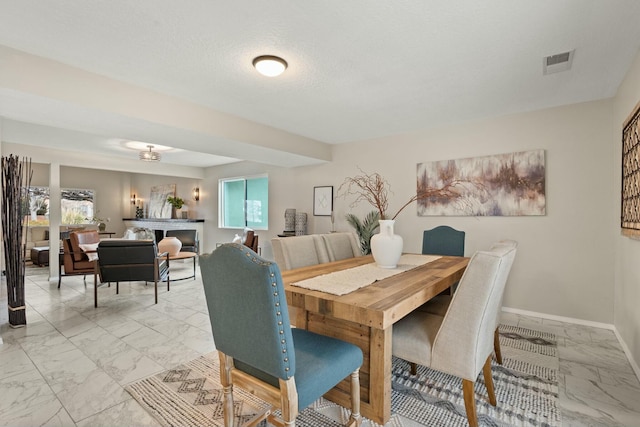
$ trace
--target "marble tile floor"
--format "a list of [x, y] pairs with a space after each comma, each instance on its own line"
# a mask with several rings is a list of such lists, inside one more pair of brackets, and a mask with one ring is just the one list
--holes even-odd
[[[153, 287], [139, 283], [121, 283], [120, 294], [116, 296], [114, 287], [99, 287], [99, 308], [93, 308], [93, 279], [88, 277], [86, 285], [81, 277], [63, 277], [61, 290], [48, 282], [46, 274], [34, 274], [32, 270], [26, 281], [28, 327], [13, 329], [7, 325], [6, 284], [2, 283], [0, 300], [0, 426], [155, 426], [160, 425], [129, 396], [123, 386], [214, 350], [206, 305], [200, 279], [173, 282], [169, 293], [165, 285], [159, 286], [159, 304], [153, 304]], [[507, 313], [503, 313], [503, 323], [552, 332], [558, 336], [560, 391], [562, 426], [640, 426], [640, 385], [615, 336], [611, 331]], [[190, 268], [190, 264], [183, 266], [182, 274]]]

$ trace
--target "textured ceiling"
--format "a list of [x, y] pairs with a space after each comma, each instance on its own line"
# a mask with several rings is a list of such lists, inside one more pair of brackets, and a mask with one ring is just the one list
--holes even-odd
[[[640, 46], [640, 2], [636, 0], [437, 0], [393, 1], [378, 0], [175, 1], [170, 0], [0, 0], [0, 44], [328, 144], [370, 139], [446, 124], [604, 98], [614, 95]], [[290, 65], [286, 73], [276, 79], [258, 76], [250, 61], [261, 54], [281, 55]], [[576, 49], [571, 71], [543, 76], [543, 56]], [[107, 131], [60, 120], [59, 124], [45, 121], [46, 107], [33, 106], [33, 122], [112, 137]], [[12, 96], [0, 97], [0, 113], [7, 119], [31, 121]], [[63, 115], [64, 108], [57, 106], [57, 115]]]

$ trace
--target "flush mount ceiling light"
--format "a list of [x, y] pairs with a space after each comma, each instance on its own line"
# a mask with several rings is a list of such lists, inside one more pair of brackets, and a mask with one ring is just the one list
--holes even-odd
[[255, 57], [252, 63], [258, 72], [266, 76], [270, 77], [274, 77], [279, 75], [283, 73], [286, 69], [288, 65], [286, 61], [280, 57], [269, 55]]
[[160, 161], [161, 157], [160, 153], [151, 150], [155, 147], [152, 145], [147, 145], [148, 149], [148, 151], [141, 151], [139, 154], [139, 159], [145, 161]]

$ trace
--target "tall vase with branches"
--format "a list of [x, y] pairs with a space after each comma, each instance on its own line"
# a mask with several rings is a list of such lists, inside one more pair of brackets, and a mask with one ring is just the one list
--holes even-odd
[[[371, 238], [371, 250], [376, 261], [380, 267], [394, 268], [400, 257], [403, 245], [402, 238], [394, 233], [393, 228], [395, 219], [403, 210], [414, 202], [434, 198], [445, 198], [451, 200], [461, 200], [464, 194], [467, 181], [451, 179], [446, 181], [441, 188], [427, 187], [418, 181], [415, 194], [408, 199], [393, 215], [388, 215], [390, 184], [377, 172], [369, 174], [360, 169], [361, 174], [345, 179], [338, 189], [338, 197], [356, 196], [350, 206], [354, 207], [363, 201], [372, 205], [379, 214], [380, 233]], [[382, 234], [384, 234], [385, 243], [376, 243], [381, 240]]]
[[13, 327], [26, 326], [26, 308], [24, 282], [25, 278], [25, 265], [24, 261], [25, 249], [23, 242], [23, 223], [24, 219], [22, 208], [25, 198], [27, 198], [33, 172], [31, 166], [31, 160], [25, 158], [21, 161], [18, 156], [11, 155], [7, 157], [3, 156], [1, 160], [2, 180], [2, 205], [1, 218], [3, 230], [3, 242], [5, 262], [5, 271], [7, 287], [9, 324]]

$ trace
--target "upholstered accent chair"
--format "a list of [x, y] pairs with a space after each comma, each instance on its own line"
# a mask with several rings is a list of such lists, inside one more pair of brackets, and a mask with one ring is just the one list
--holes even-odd
[[289, 237], [271, 239], [274, 258], [281, 270], [287, 270], [329, 262], [329, 258], [324, 241], [320, 235], [302, 235]]
[[261, 257], [242, 244], [226, 243], [210, 253], [200, 257], [200, 267], [213, 334], [220, 360], [220, 375], [223, 388], [224, 425], [230, 427], [234, 425], [233, 385], [249, 391], [281, 411], [282, 419], [277, 419], [272, 410], [267, 410], [245, 424], [254, 426], [265, 418], [277, 426], [294, 426], [298, 413], [347, 377], [350, 382], [351, 402], [352, 406], [348, 426], [360, 426], [359, 369], [363, 361], [362, 351], [355, 345], [333, 338], [290, 326], [285, 291], [278, 265]]
[[63, 258], [64, 274], [61, 270], [59, 273], [58, 288], [60, 288], [62, 276], [83, 275], [85, 279], [87, 274], [93, 274], [95, 267], [95, 247], [100, 241], [99, 235], [97, 230], [88, 230], [86, 231], [74, 231], [69, 233], [69, 239], [63, 239]]
[[158, 254], [157, 247], [153, 240], [104, 240], [97, 246], [98, 262], [95, 269], [94, 282], [94, 306], [97, 307], [97, 297], [98, 277], [101, 283], [110, 282], [116, 282], [116, 294], [119, 294], [119, 282], [128, 281], [154, 282], [155, 303], [158, 304], [158, 281], [167, 281], [167, 291], [170, 291], [169, 262], [169, 253]]
[[193, 229], [179, 229], [175, 230], [167, 230], [165, 236], [166, 237], [175, 237], [182, 242], [181, 252], [193, 252], [198, 253], [198, 245], [197, 230]]
[[[438, 295], [420, 307], [419, 310], [441, 316], [445, 315], [450, 305], [452, 298], [450, 295]], [[496, 325], [494, 333], [494, 350], [497, 363], [503, 364], [499, 339], [499, 332], [500, 312], [496, 319]], [[490, 250], [494, 250], [502, 246], [517, 248], [517, 242], [512, 240], [503, 240], [493, 244]], [[499, 309], [500, 311], [502, 307], [503, 298], [500, 298]]]
[[357, 237], [354, 233], [348, 232], [335, 232], [337, 233], [322, 234], [321, 236], [324, 240], [329, 258], [329, 261], [334, 261], [361, 256], [362, 254], [361, 248]]
[[501, 300], [508, 275], [516, 253], [517, 248], [504, 245], [495, 247], [489, 251], [479, 251], [473, 255], [454, 295], [444, 317], [418, 310], [411, 313], [393, 325], [392, 350], [394, 356], [461, 378], [466, 412], [470, 426], [478, 426], [475, 399], [474, 384], [480, 372], [483, 372], [490, 403], [496, 407], [496, 400], [491, 373], [491, 355], [493, 351], [494, 333], [498, 320]]

